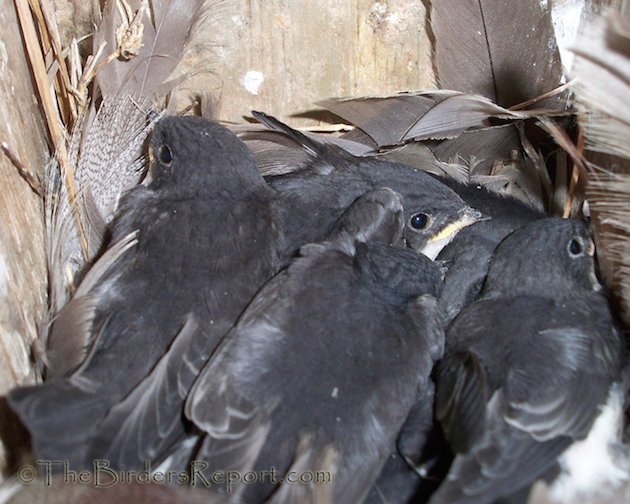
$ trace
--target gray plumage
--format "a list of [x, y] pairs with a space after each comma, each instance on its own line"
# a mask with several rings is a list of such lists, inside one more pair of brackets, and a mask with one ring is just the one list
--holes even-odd
[[[195, 459], [208, 461], [210, 466], [240, 471], [254, 460], [253, 470], [276, 468], [280, 477], [291, 467], [300, 440], [307, 438], [312, 458], [300, 465], [311, 469], [328, 449], [338, 453], [332, 481], [333, 502], [361, 502], [379, 473], [389, 453], [393, 452], [396, 436], [414, 401], [426, 386], [433, 361], [441, 356], [443, 335], [434, 300], [442, 274], [437, 265], [413, 251], [388, 245], [399, 240], [403, 226], [401, 202], [392, 190], [380, 189], [364, 195], [350, 208], [327, 241], [302, 247], [300, 256], [261, 290], [199, 377], [186, 403], [186, 415], [207, 435]], [[242, 487], [244, 502], [257, 502], [274, 490], [271, 484]]]
[[[137, 243], [109, 265], [97, 283], [60, 313], [57, 324], [68, 318], [82, 320], [87, 334], [79, 338], [91, 344], [87, 358], [70, 377], [46, 382], [41, 386], [14, 390], [9, 397], [10, 403], [30, 431], [34, 450], [39, 458], [66, 458], [76, 465], [89, 465], [90, 455], [87, 441], [99, 431], [99, 424], [110, 408], [126, 397], [154, 367], [191, 315], [200, 329], [194, 336], [202, 343], [205, 358], [229, 329], [258, 288], [282, 266], [283, 261], [277, 251], [285, 245], [273, 199], [274, 193], [259, 175], [251, 153], [236, 136], [218, 124], [192, 117], [162, 119], [152, 135], [150, 151], [154, 159], [150, 183], [133, 188], [124, 198], [112, 231], [112, 244], [135, 232]], [[76, 314], [77, 305], [84, 313]]]
[[[257, 289], [283, 265], [301, 244], [323, 239], [346, 208], [363, 193], [386, 181], [405, 190], [409, 213], [403, 233], [405, 241], [419, 251], [433, 255], [463, 227], [480, 219], [479, 213], [467, 207], [455, 193], [433, 178], [420, 179], [405, 167], [388, 163], [367, 163], [368, 167], [376, 166], [378, 177], [365, 177], [360, 161], [347, 153], [319, 158], [328, 168], [310, 167], [298, 175], [272, 181], [273, 189], [267, 186], [255, 169], [250, 152], [233, 135], [220, 126], [195, 118], [166, 118], [153, 134], [151, 152], [157, 163], [150, 184], [132, 189], [124, 199], [113, 229], [112, 243], [121, 242], [137, 229], [137, 244], [130, 248], [118, 245], [122, 254], [106, 253], [94, 269], [100, 272], [59, 315], [53, 328], [49, 356], [73, 356], [65, 362], [54, 359], [58, 369], [49, 370], [49, 376], [62, 375], [78, 366], [89, 349], [89, 357], [70, 378], [13, 393], [11, 402], [32, 434], [36, 453], [46, 456], [62, 455], [81, 463], [106, 455], [114, 465], [136, 467], [146, 459], [161, 460], [172, 453], [172, 446], [187, 435], [188, 427], [180, 415], [189, 384]], [[172, 388], [169, 373], [181, 380], [180, 372], [154, 367], [173, 343], [168, 360], [175, 354], [186, 363], [186, 384]], [[410, 220], [418, 213], [429, 215], [425, 229], [414, 229]], [[188, 319], [198, 327], [193, 335], [183, 329]], [[58, 430], [58, 436], [42, 436], [43, 429]], [[182, 285], [181, 293], [171, 294], [174, 285]], [[136, 400], [151, 390], [151, 399]], [[65, 418], [69, 411], [74, 415], [71, 423]], [[325, 164], [342, 160], [337, 166]], [[140, 404], [153, 407], [142, 410]]]
[[[402, 197], [405, 219], [404, 239], [410, 247], [434, 259], [442, 248], [462, 229], [484, 218], [480, 212], [466, 204], [454, 191], [428, 174], [403, 165], [366, 157], [355, 156], [338, 146], [315, 140], [265, 114], [254, 112], [255, 117], [284, 138], [292, 141], [295, 148], [307, 156], [301, 164], [285, 167], [286, 151], [278, 151], [277, 170], [284, 175], [266, 177], [272, 187], [282, 195], [288, 208], [301, 208], [301, 219], [295, 218], [288, 221], [290, 226], [288, 233], [292, 236], [297, 236], [318, 226], [321, 234], [315, 241], [324, 239], [339, 216], [356, 198], [368, 191], [380, 187], [388, 187], [398, 192]], [[295, 156], [289, 155], [286, 163], [294, 163]]]
[[434, 383], [430, 381], [410, 411], [400, 431], [396, 444], [396, 449], [388, 458], [378, 479], [374, 484], [365, 500], [365, 504], [405, 504], [418, 501], [423, 502], [422, 497], [429, 494], [436, 487], [428, 471], [433, 461], [428, 462], [421, 457], [427, 457], [426, 449], [428, 445], [432, 450], [432, 442], [435, 435], [433, 408], [434, 398]]
[[[190, 457], [194, 444], [195, 435], [190, 426], [181, 425], [181, 409], [194, 379], [209, 355], [201, 353], [197, 344], [186, 347], [176, 341], [163, 361], [124, 402], [112, 409], [99, 430], [99, 435], [92, 442], [94, 453], [104, 453], [110, 459], [126, 465], [140, 465], [146, 459], [165, 462], [169, 467], [183, 468]], [[298, 246], [306, 242], [324, 239], [323, 235], [336, 225], [338, 232], [348, 226], [353, 227], [343, 232], [352, 236], [370, 231], [368, 224], [346, 217], [336, 224], [338, 217], [355, 198], [377, 183], [363, 176], [358, 160], [341, 157], [346, 160], [325, 173], [319, 173], [316, 168], [309, 168], [296, 175], [272, 181], [272, 185], [277, 192], [277, 201], [285, 238], [284, 244], [278, 244], [282, 257], [288, 259]], [[434, 214], [442, 229], [463, 213], [470, 212], [473, 221], [476, 217], [455, 193], [430, 177], [425, 181], [403, 166], [389, 167], [388, 163], [377, 163], [373, 166], [389, 168], [392, 178], [384, 176], [387, 171], [381, 173], [380, 183], [392, 182], [404, 187], [414, 209]], [[412, 244], [421, 252], [431, 245], [430, 234], [410, 228], [409, 219], [405, 220], [400, 239]], [[358, 225], [365, 226], [364, 230], [355, 229]], [[174, 364], [166, 364], [174, 359]]]
[[460, 311], [477, 298], [481, 290], [495, 248], [506, 236], [519, 227], [528, 223], [546, 217], [543, 213], [515, 198], [492, 192], [480, 185], [460, 183], [445, 177], [439, 179], [460, 195], [464, 201], [490, 218], [462, 230], [438, 255], [439, 260], [445, 261], [448, 268], [440, 298], [440, 302], [446, 323], [450, 322]]
[[576, 220], [543, 219], [517, 229], [497, 247], [480, 298], [461, 313], [447, 330], [445, 357], [438, 366], [436, 413], [457, 455], [447, 478], [432, 499], [431, 503], [488, 503], [517, 491], [545, 472], [571, 443], [586, 436], [620, 371], [622, 346], [619, 333], [594, 271], [594, 246], [585, 224]]

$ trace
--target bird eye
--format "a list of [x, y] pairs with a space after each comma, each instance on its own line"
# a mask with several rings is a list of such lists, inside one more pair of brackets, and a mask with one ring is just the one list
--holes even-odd
[[574, 238], [569, 242], [568, 246], [568, 250], [571, 256], [576, 256], [580, 255], [583, 251], [583, 247], [580, 241]]
[[172, 157], [172, 153], [170, 149], [167, 145], [161, 145], [159, 153], [159, 157], [162, 163], [166, 165], [170, 165], [171, 164], [173, 159]]
[[424, 213], [420, 213], [413, 215], [410, 219], [410, 225], [413, 229], [418, 230], [422, 230], [427, 228], [430, 221], [430, 217]]

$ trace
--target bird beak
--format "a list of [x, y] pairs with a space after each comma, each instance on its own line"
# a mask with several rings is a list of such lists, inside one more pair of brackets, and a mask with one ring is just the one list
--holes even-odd
[[458, 212], [458, 219], [450, 223], [444, 228], [434, 235], [429, 238], [426, 245], [421, 251], [425, 255], [431, 259], [434, 260], [441, 251], [457, 234], [460, 230], [477, 222], [485, 220], [490, 220], [490, 217], [484, 215], [479, 211], [470, 207], [466, 207]]
[[450, 241], [460, 230], [477, 222], [486, 220], [490, 220], [490, 217], [484, 215], [479, 211], [470, 207], [465, 207], [457, 213], [459, 218], [448, 225], [435, 235], [430, 238], [429, 242], [447, 239]]
[[471, 207], [465, 207], [457, 213], [461, 216], [459, 222], [463, 223], [460, 229], [480, 221], [484, 221], [491, 220], [491, 217], [487, 216], [483, 214], [479, 211]]

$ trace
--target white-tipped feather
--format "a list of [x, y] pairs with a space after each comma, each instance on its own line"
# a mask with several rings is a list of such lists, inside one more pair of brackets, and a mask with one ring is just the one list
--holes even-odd
[[613, 451], [620, 444], [622, 431], [624, 412], [624, 394], [618, 383], [611, 387], [607, 403], [602, 406], [600, 414], [595, 421], [587, 438], [582, 441], [574, 443], [559, 459], [562, 472], [561, 476], [550, 486], [549, 493], [555, 503], [593, 502], [597, 496], [604, 494], [611, 494], [630, 478], [629, 467], [622, 467], [615, 458]]

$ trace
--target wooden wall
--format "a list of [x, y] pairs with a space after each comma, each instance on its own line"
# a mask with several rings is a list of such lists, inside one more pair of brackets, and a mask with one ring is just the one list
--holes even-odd
[[[434, 78], [431, 62], [431, 46], [426, 27], [426, 10], [422, 1], [396, 0], [229, 0], [216, 6], [202, 33], [202, 40], [209, 43], [209, 62], [216, 75], [192, 80], [187, 88], [208, 89], [220, 97], [219, 118], [238, 122], [254, 108], [285, 118], [289, 115], [313, 109], [315, 101], [338, 96], [358, 96], [391, 93], [402, 90], [432, 87]], [[306, 119], [292, 120], [292, 124], [308, 123]]]
[[[30, 359], [30, 347], [38, 332], [38, 327], [44, 318], [46, 307], [46, 275], [43, 234], [43, 213], [41, 200], [20, 175], [13, 163], [4, 152], [0, 150], [0, 396], [15, 385], [34, 381], [35, 376]], [[40, 175], [48, 158], [47, 133], [33, 86], [27, 58], [25, 54], [14, 8], [11, 2], [5, 0], [0, 11], [0, 138], [29, 170]], [[4, 467], [5, 454], [0, 445], [0, 473]], [[0, 429], [4, 429], [6, 418], [0, 409]]]

